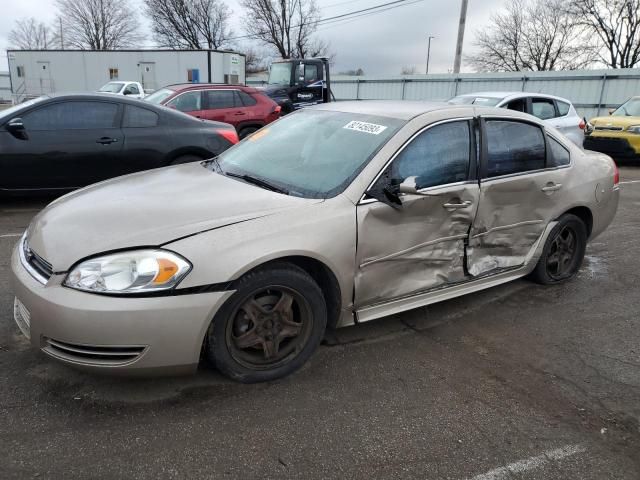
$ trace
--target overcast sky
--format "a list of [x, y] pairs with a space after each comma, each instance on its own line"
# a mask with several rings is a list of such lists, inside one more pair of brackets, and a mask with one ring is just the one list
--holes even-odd
[[[430, 73], [445, 73], [452, 69], [461, 0], [424, 0], [417, 3], [390, 10], [376, 15], [367, 16], [339, 24], [321, 26], [316, 34], [331, 44], [332, 51], [336, 53], [335, 72], [362, 67], [366, 74], [399, 74], [403, 66], [415, 65], [420, 73], [425, 70], [428, 34], [434, 36], [431, 49]], [[7, 38], [16, 20], [31, 16], [48, 23], [52, 22], [56, 14], [53, 0], [22, 0], [18, 1], [0, 0], [4, 3], [0, 17], [0, 47], [1, 51], [0, 70], [7, 70], [5, 49], [9, 46]], [[465, 53], [471, 52], [475, 32], [488, 23], [490, 14], [504, 6], [505, 0], [470, 0], [465, 38]], [[325, 18], [385, 3], [390, 0], [316, 0]], [[227, 4], [233, 10], [232, 25], [235, 34], [239, 35], [243, 33], [241, 24], [242, 10], [236, 0], [228, 0]], [[130, 4], [136, 7], [144, 30], [149, 33], [144, 45], [154, 45], [153, 39], [143, 15], [142, 0], [129, 0]], [[237, 50], [242, 51], [242, 43]]]

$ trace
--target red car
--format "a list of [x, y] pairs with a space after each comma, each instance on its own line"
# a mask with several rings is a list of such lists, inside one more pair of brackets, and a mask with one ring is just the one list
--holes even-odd
[[241, 139], [279, 118], [281, 108], [270, 98], [255, 88], [238, 85], [204, 84], [187, 83], [168, 86], [158, 90], [146, 97], [145, 101], [170, 107], [199, 118], [228, 123], [235, 127]]

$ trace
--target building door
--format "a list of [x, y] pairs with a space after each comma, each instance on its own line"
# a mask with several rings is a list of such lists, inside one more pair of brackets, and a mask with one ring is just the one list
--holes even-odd
[[139, 67], [140, 65], [141, 82], [145, 90], [156, 90], [155, 62], [140, 62]]
[[54, 90], [52, 83], [50, 69], [50, 61], [37, 61], [37, 79], [38, 83], [37, 87], [40, 94], [44, 94], [53, 92]]

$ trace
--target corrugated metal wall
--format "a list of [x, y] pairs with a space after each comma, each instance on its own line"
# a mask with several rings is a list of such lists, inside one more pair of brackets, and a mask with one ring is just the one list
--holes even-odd
[[[589, 118], [606, 113], [607, 109], [618, 106], [631, 96], [640, 95], [640, 69], [621, 69], [617, 70], [589, 70], [558, 72], [537, 72], [447, 75], [379, 76], [348, 77], [337, 76], [332, 79], [332, 90], [337, 100], [393, 99], [398, 100], [446, 100], [458, 94], [485, 91], [522, 91], [552, 94], [569, 99], [575, 106], [579, 114]], [[266, 83], [266, 78], [247, 78], [248, 85], [261, 85]]]

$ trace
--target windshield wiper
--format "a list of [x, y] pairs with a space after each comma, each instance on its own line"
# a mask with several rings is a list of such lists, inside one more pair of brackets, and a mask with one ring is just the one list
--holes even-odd
[[225, 175], [232, 177], [241, 179], [249, 183], [253, 184], [262, 188], [287, 195], [289, 195], [289, 191], [283, 188], [279, 187], [264, 180], [250, 175], [244, 174], [238, 174], [230, 172], [224, 172]]

